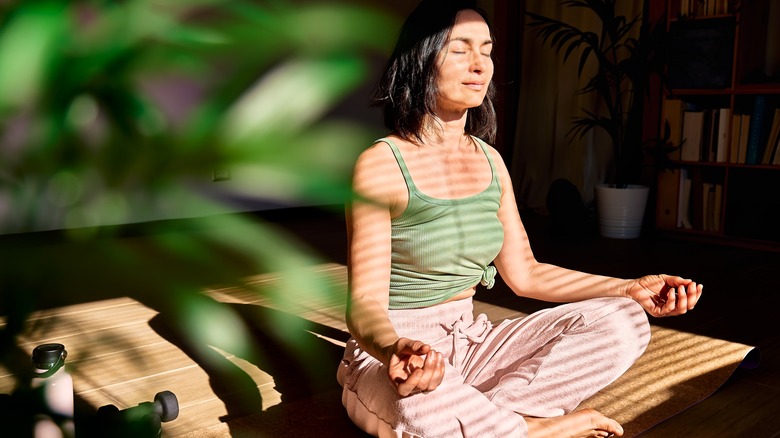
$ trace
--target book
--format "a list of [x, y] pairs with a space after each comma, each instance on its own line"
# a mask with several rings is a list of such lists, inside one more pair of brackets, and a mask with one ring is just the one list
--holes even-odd
[[719, 108], [719, 115], [717, 137], [715, 149], [715, 161], [721, 163], [727, 161], [728, 154], [729, 136], [731, 132], [731, 112], [730, 108]]
[[702, 185], [702, 203], [703, 207], [702, 224], [702, 230], [707, 231], [711, 231], [713, 227], [712, 223], [714, 218], [713, 214], [714, 200], [714, 184], [705, 182]]
[[767, 141], [764, 150], [764, 152], [761, 164], [772, 164], [776, 149], [778, 138], [780, 134], [780, 108], [775, 109], [773, 118]]
[[664, 125], [669, 127], [669, 138], [666, 140], [673, 146], [677, 146], [678, 148], [668, 154], [670, 159], [675, 160], [681, 159], [681, 148], [679, 148], [683, 139], [682, 132], [684, 107], [685, 103], [680, 99], [673, 99], [665, 99], [662, 107], [663, 115]]
[[774, 146], [775, 150], [775, 153], [771, 164], [776, 165], [780, 165], [780, 136], [778, 136], [778, 138]]
[[707, 5], [705, 0], [694, 0], [693, 7], [693, 11], [695, 16], [699, 17], [706, 16], [707, 14]]
[[741, 123], [742, 119], [740, 114], [732, 114], [731, 129], [731, 135], [729, 145], [729, 162], [734, 164], [738, 163], [739, 149], [740, 140], [741, 132]]
[[687, 169], [680, 169], [679, 172], [678, 196], [677, 217], [677, 227], [689, 229], [692, 228], [690, 209], [690, 201], [692, 181], [688, 176], [688, 172]]
[[771, 164], [776, 165], [780, 165], [780, 134], [779, 132], [777, 139], [776, 137], [775, 143], [773, 147], [775, 151], [772, 159]]
[[686, 161], [699, 161], [701, 157], [702, 145], [702, 136], [704, 125], [704, 111], [689, 110], [683, 113], [683, 141], [681, 149], [681, 160]]
[[751, 116], [750, 114], [744, 114], [741, 117], [741, 127], [742, 125], [740, 137], [739, 146], [738, 164], [746, 164], [747, 151], [748, 139], [750, 130]]
[[761, 160], [763, 155], [763, 151], [766, 145], [768, 130], [771, 121], [767, 121], [768, 117], [767, 112], [767, 95], [757, 95], [754, 102], [753, 111], [751, 115], [748, 140], [746, 160], [745, 163], [752, 165], [761, 164]]
[[695, 168], [690, 174], [691, 183], [690, 194], [690, 216], [693, 230], [704, 230], [704, 191], [703, 176], [701, 171]]
[[702, 129], [701, 150], [699, 160], [705, 162], [710, 162], [714, 161], [714, 141], [715, 135], [712, 133], [717, 129], [716, 124], [717, 118], [716, 109], [706, 109], [702, 112], [704, 113], [704, 119]]
[[657, 195], [658, 197], [656, 215], [656, 226], [664, 228], [674, 228], [677, 226], [678, 196], [678, 185], [680, 181], [680, 169], [667, 169], [660, 172], [658, 179]]
[[729, 12], [729, 1], [731, 0], [716, 0], [717, 2], [716, 10], [716, 14], [728, 14]]
[[723, 184], [715, 183], [714, 186], [715, 191], [714, 198], [714, 206], [713, 204], [714, 214], [713, 231], [717, 232], [721, 232], [721, 219], [723, 212]]
[[709, 182], [702, 183], [703, 189], [703, 231], [716, 232], [720, 231], [720, 226], [722, 210], [722, 184]]

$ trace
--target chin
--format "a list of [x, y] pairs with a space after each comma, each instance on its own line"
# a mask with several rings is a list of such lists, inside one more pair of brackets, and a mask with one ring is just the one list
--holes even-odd
[[476, 102], [475, 102], [467, 107], [469, 109], [477, 108], [477, 107], [481, 106], [484, 102], [484, 98]]

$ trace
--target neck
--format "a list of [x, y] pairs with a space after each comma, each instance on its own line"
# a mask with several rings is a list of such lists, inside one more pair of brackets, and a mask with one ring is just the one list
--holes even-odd
[[439, 145], [443, 147], [448, 147], [457, 148], [463, 141], [466, 136], [465, 129], [467, 113], [465, 111], [462, 116], [457, 118], [442, 118], [437, 115], [430, 118], [427, 124], [429, 128], [426, 137], [426, 143], [433, 145]]

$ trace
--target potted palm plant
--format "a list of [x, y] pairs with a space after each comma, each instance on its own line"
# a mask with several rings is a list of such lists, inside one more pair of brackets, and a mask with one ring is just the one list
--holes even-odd
[[[652, 76], [661, 74], [663, 64], [659, 55], [664, 27], [661, 22], [653, 28], [645, 18], [647, 13], [638, 14], [632, 19], [615, 11], [617, 0], [566, 0], [561, 3], [566, 7], [577, 8], [596, 17], [594, 29], [582, 29], [563, 21], [528, 12], [529, 19], [528, 25], [544, 43], [563, 56], [563, 63], [572, 55], [579, 55], [578, 74], [581, 78], [592, 71], [592, 75], [587, 77], [580, 93], [596, 93], [598, 109], [582, 108], [582, 115], [573, 117], [570, 138], [581, 138], [593, 130], [602, 130], [607, 135], [612, 147], [612, 160], [606, 181], [595, 189], [601, 234], [607, 237], [630, 238], [639, 236], [649, 188], [639, 185], [644, 151], [642, 135], [644, 100]], [[610, 206], [607, 201], [614, 197], [627, 201], [626, 205]], [[588, 70], [589, 63], [596, 63]]]

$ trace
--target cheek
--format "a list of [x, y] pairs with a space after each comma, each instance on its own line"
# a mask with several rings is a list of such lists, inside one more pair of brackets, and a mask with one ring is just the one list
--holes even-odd
[[493, 75], [495, 70], [494, 69], [494, 63], [491, 57], [486, 63], [485, 74], [492, 78]]
[[437, 78], [437, 88], [441, 91], [451, 90], [456, 84], [460, 82], [459, 76], [450, 71], [444, 68], [439, 71]]
[[451, 61], [450, 62], [446, 62], [439, 65], [438, 73], [438, 77], [440, 81], [451, 80], [456, 77], [458, 71], [460, 71], [463, 67]]

